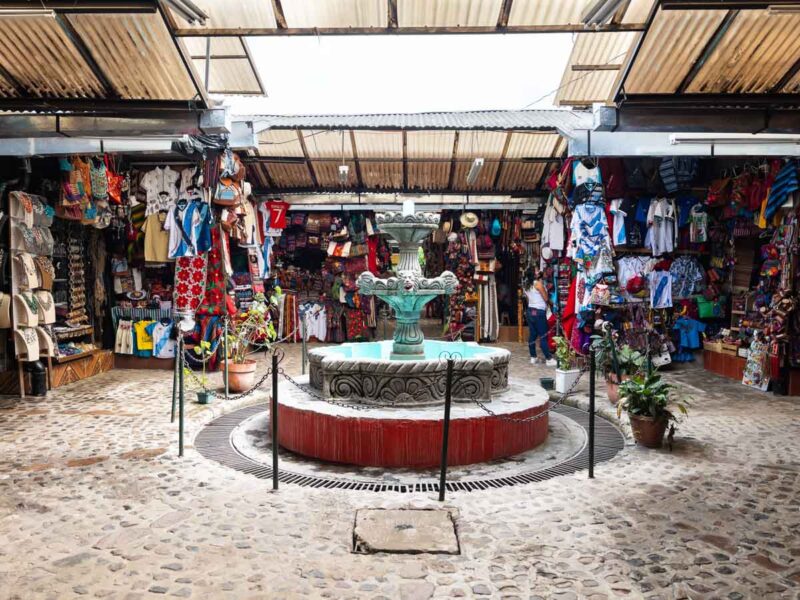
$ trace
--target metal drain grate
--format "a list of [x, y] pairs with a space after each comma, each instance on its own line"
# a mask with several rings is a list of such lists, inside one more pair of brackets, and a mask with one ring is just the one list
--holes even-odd
[[[200, 432], [195, 441], [195, 447], [204, 457], [241, 472], [252, 475], [260, 479], [272, 479], [272, 471], [270, 467], [242, 455], [231, 445], [230, 436], [234, 429], [245, 420], [267, 409], [267, 405], [263, 404], [241, 409], [220, 417], [206, 425]], [[446, 482], [446, 491], [473, 491], [539, 482], [555, 477], [570, 474], [588, 468], [588, 448], [584, 447], [577, 455], [555, 466], [511, 476], [464, 481]], [[304, 475], [281, 469], [279, 475], [279, 482], [315, 488], [330, 488], [361, 491], [411, 493], [439, 493], [439, 483], [395, 484], [349, 480], [345, 478], [328, 478]], [[624, 448], [624, 437], [612, 423], [596, 415], [595, 424], [595, 464], [610, 460]], [[584, 429], [588, 428], [588, 412], [573, 407], [558, 405], [550, 410], [574, 421]]]

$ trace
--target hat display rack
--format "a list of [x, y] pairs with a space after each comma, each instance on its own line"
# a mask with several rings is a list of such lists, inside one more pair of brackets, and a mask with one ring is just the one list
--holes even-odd
[[52, 362], [56, 346], [51, 327], [55, 319], [54, 301], [51, 290], [52, 280], [46, 267], [52, 264], [53, 238], [49, 228], [53, 219], [53, 211], [45, 198], [21, 191], [13, 191], [8, 194], [10, 273], [10, 298], [4, 291], [0, 303], [0, 327], [8, 327], [14, 342], [20, 397], [25, 397], [24, 362], [46, 361], [48, 388], [52, 387]]

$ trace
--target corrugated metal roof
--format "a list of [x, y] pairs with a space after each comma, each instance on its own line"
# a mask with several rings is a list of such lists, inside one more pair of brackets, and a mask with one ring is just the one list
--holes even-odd
[[360, 169], [363, 186], [374, 189], [401, 189], [403, 186], [403, 166], [402, 162], [394, 161], [378, 162], [376, 161], [360, 162]]
[[452, 157], [455, 138], [455, 131], [443, 131], [411, 131], [407, 132], [407, 158], [422, 158], [449, 159]]
[[351, 158], [353, 157], [352, 143], [348, 132], [344, 131], [314, 130], [303, 130], [302, 133], [308, 154], [309, 158], [330, 158], [341, 159], [342, 157]]
[[581, 23], [581, 14], [589, 0], [514, 0], [509, 17], [509, 25], [516, 26], [533, 24], [540, 25], [573, 25]]
[[503, 0], [398, 0], [397, 4], [398, 16], [398, 23], [400, 27], [427, 27], [462, 26], [496, 26]]
[[40, 98], [101, 98], [106, 93], [102, 86], [54, 17], [26, 17], [0, 18], [0, 63], [22, 88], [25, 96]]
[[510, 192], [536, 189], [543, 175], [548, 168], [547, 163], [530, 163], [512, 162], [503, 164], [501, 175], [498, 184], [498, 191], [506, 191]]
[[715, 93], [764, 93], [772, 89], [800, 56], [800, 14], [772, 14], [766, 11], [739, 11], [724, 37], [688, 87], [686, 92]]
[[664, 11], [659, 9], [639, 51], [634, 64], [624, 84], [626, 93], [674, 93], [690, 70], [710, 38], [725, 16], [727, 11], [721, 10], [687, 11], [674, 10]]
[[512, 134], [510, 143], [506, 151], [505, 158], [508, 159], [534, 157], [543, 157], [554, 156], [556, 150], [562, 137], [556, 134], [541, 133], [518, 133], [516, 132]]
[[[620, 69], [639, 34], [638, 32], [599, 32], [576, 34], [574, 44], [555, 99], [557, 105], [579, 106], [608, 100], [615, 89], [615, 84], [620, 74]], [[606, 65], [619, 67], [615, 70], [579, 70]]]
[[197, 91], [160, 14], [96, 14], [72, 14], [67, 17], [84, 41], [107, 78], [124, 99], [184, 100], [195, 98]]
[[176, 12], [169, 9], [179, 28], [190, 28], [199, 30], [206, 29], [256, 27], [273, 28], [277, 26], [272, 3], [268, 0], [192, 0], [196, 5], [208, 15], [209, 19], [202, 25], [198, 23], [190, 24], [186, 21]]
[[[212, 59], [211, 62], [207, 92], [215, 94], [246, 95], [259, 95], [263, 93], [250, 62], [247, 58], [239, 59]], [[206, 59], [193, 59], [194, 69], [204, 78]]]
[[568, 131], [591, 126], [592, 120], [591, 113], [567, 110], [529, 110], [507, 111], [490, 111], [414, 113], [404, 114], [330, 115], [287, 116], [262, 115], [236, 117], [240, 120], [253, 120], [272, 129], [370, 129], [485, 130], [530, 130], [553, 131], [557, 129]]
[[409, 189], [426, 191], [431, 190], [444, 190], [448, 188], [451, 167], [451, 163], [447, 162], [426, 163], [418, 162], [413, 162], [408, 164], [408, 185]]
[[388, 20], [388, 9], [386, 0], [315, 0], [311, 3], [307, 0], [282, 0], [281, 2], [288, 27], [295, 28], [353, 27], [357, 28], [386, 27]]
[[403, 158], [403, 132], [354, 131], [353, 135], [355, 139], [355, 147], [358, 158]]

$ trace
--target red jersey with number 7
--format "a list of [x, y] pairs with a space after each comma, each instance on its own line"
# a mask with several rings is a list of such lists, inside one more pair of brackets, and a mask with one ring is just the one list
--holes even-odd
[[277, 229], [282, 229], [286, 228], [286, 218], [287, 212], [290, 206], [288, 203], [281, 201], [267, 201], [266, 205], [269, 211], [270, 217], [270, 228]]

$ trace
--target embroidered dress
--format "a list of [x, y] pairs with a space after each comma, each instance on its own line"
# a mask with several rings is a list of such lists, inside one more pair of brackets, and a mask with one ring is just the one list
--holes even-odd
[[224, 270], [224, 263], [225, 239], [220, 233], [220, 227], [215, 227], [211, 229], [212, 246], [208, 253], [207, 275], [205, 285], [205, 294], [203, 300], [197, 310], [197, 314], [212, 315], [234, 314], [236, 310], [233, 301], [226, 291], [226, 274]]
[[614, 246], [625, 246], [627, 243], [627, 235], [625, 218], [627, 217], [627, 213], [622, 210], [623, 199], [615, 199], [611, 201], [611, 206], [610, 211], [613, 216], [613, 232], [612, 239]]
[[649, 274], [650, 293], [651, 305], [652, 308], [668, 308], [672, 307], [672, 275], [667, 271], [655, 271]]
[[166, 166], [164, 167], [158, 167], [146, 173], [142, 178], [140, 183], [140, 187], [145, 190], [147, 203], [146, 206], [145, 216], [164, 210], [169, 210], [174, 204], [178, 196], [178, 189], [177, 185], [180, 178], [180, 174]]
[[188, 316], [193, 317], [203, 298], [205, 293], [207, 265], [207, 256], [185, 257], [178, 258], [176, 262], [173, 311], [176, 317]]
[[679, 256], [672, 264], [670, 268], [670, 272], [672, 276], [672, 292], [673, 298], [686, 298], [703, 290], [704, 275], [704, 271], [696, 259], [688, 256]]

